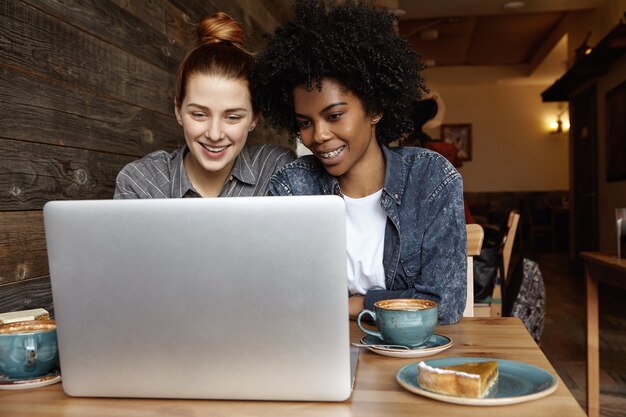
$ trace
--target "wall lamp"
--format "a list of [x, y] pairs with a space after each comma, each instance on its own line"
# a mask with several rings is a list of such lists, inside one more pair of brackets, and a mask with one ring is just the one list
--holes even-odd
[[555, 121], [550, 122], [550, 134], [567, 134], [570, 128], [569, 117], [564, 117], [565, 111], [560, 111], [557, 115], [557, 117]]

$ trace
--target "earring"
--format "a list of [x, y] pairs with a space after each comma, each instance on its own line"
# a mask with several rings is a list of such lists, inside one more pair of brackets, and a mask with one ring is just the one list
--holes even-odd
[[382, 116], [376, 116], [372, 118], [372, 123], [376, 124], [377, 123], [380, 121], [381, 117]]

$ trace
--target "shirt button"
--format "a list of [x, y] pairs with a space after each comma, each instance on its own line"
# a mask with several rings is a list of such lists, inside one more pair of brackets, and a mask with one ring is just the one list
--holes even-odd
[[232, 175], [229, 177], [229, 181], [232, 181], [233, 180], [233, 176]]
[[399, 199], [399, 194], [398, 193], [394, 193], [394, 197], [395, 199]]

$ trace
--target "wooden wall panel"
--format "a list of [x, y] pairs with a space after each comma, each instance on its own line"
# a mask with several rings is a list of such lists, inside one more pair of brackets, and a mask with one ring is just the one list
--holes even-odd
[[195, 23], [204, 16], [213, 14], [219, 11], [225, 12], [237, 19], [239, 18], [234, 15], [231, 9], [232, 4], [229, 4], [227, 8], [222, 8], [216, 7], [214, 0], [170, 0], [169, 3], [189, 16], [191, 22]]
[[[175, 67], [184, 53], [184, 45], [173, 42], [161, 31], [152, 27], [124, 9], [112, 2], [99, 0], [82, 0], [69, 2], [58, 0], [25, 0], [31, 5], [59, 19], [72, 22], [73, 25], [94, 36], [119, 47], [144, 60], [171, 72]], [[158, 3], [144, 3], [144, 12], [148, 15], [151, 10], [163, 10]], [[127, 42], [130, 38], [134, 42]]]
[[270, 31], [276, 26], [278, 22], [262, 1], [252, 0], [169, 0], [173, 5], [184, 12], [189, 17], [192, 22], [197, 22], [203, 17], [214, 13], [218, 11], [222, 11], [228, 14], [235, 19], [242, 23], [249, 49], [253, 51], [259, 50], [264, 44], [263, 34]]
[[0, 312], [16, 311], [37, 308], [44, 308], [54, 315], [54, 311], [51, 290], [50, 281], [48, 277], [44, 277], [37, 279], [22, 281], [8, 285], [0, 285]]
[[155, 150], [163, 149], [172, 150], [181, 146], [184, 142], [182, 131], [174, 116], [173, 105], [169, 115], [99, 96], [80, 90], [70, 90], [67, 85], [19, 71], [7, 68], [0, 68], [0, 75], [2, 79], [0, 86], [0, 137], [116, 153], [140, 157]]
[[146, 108], [170, 114], [173, 95], [172, 76], [171, 72], [158, 67], [88, 34], [62, 21], [56, 19], [30, 6], [14, 0], [5, 0], [0, 3], [0, 36], [7, 47], [0, 48], [0, 60], [6, 66], [26, 68], [31, 72], [36, 72], [56, 80], [63, 81], [88, 90], [95, 94], [101, 94]]
[[143, 0], [109, 0], [143, 21], [166, 36], [170, 43], [177, 43], [184, 46], [188, 44], [193, 38], [191, 36], [195, 22], [185, 13], [167, 1]]
[[69, 199], [93, 199], [112, 198], [114, 191], [116, 175], [125, 164], [135, 159], [134, 157], [104, 153], [72, 148], [9, 140], [0, 140], [0, 211], [17, 210], [40, 210], [48, 200]]
[[17, 212], [0, 212], [0, 285], [10, 282], [15, 282], [49, 275], [42, 211], [19, 211]]

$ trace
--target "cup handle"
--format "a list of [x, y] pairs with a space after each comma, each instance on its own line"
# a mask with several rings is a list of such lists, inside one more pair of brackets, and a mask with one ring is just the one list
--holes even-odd
[[370, 315], [375, 322], [376, 318], [376, 313], [367, 309], [364, 309], [358, 314], [357, 319], [357, 324], [360, 329], [367, 334], [378, 337], [382, 340], [382, 336], [379, 332], [375, 332], [365, 328], [361, 323], [361, 319], [363, 315]]
[[24, 347], [26, 352], [26, 356], [24, 364], [24, 370], [28, 372], [34, 370], [37, 362], [37, 344], [36, 340], [34, 336], [28, 336], [24, 341]]

